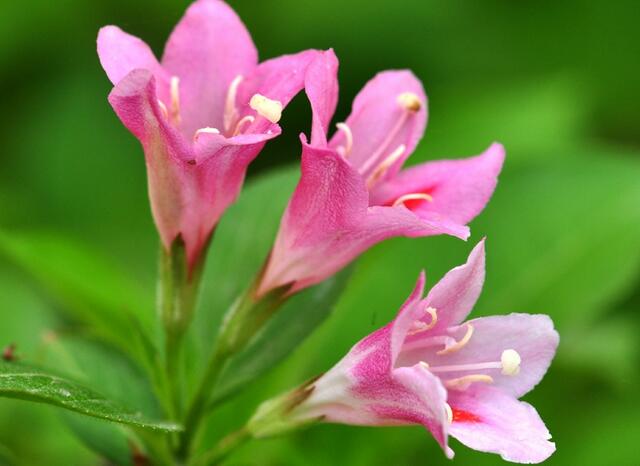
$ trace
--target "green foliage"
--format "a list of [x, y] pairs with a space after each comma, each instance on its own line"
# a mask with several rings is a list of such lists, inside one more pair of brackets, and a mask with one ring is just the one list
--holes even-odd
[[77, 383], [57, 375], [53, 375], [40, 369], [34, 368], [16, 363], [0, 362], [0, 396], [44, 403], [56, 406], [85, 415], [110, 421], [148, 429], [170, 432], [179, 430], [179, 426], [170, 423], [150, 421], [145, 419], [138, 413], [122, 406]]

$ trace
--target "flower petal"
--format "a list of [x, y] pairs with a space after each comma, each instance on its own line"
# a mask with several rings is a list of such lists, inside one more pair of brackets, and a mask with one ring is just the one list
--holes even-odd
[[485, 276], [485, 257], [484, 240], [481, 240], [474, 248], [470, 254], [466, 263], [451, 270], [431, 289], [426, 298], [427, 304], [437, 310], [438, 319], [436, 325], [429, 331], [429, 335], [435, 335], [443, 333], [448, 327], [461, 323], [471, 311], [481, 292]]
[[102, 66], [111, 82], [115, 85], [134, 69], [147, 69], [154, 75], [156, 82], [168, 88], [168, 78], [155, 56], [147, 44], [140, 39], [123, 31], [116, 26], [106, 26], [100, 29], [97, 40], [97, 51]]
[[326, 147], [328, 127], [334, 114], [337, 105], [339, 89], [337, 75], [339, 63], [332, 49], [325, 52], [321, 55], [309, 66], [305, 79], [305, 90], [310, 102], [313, 116], [311, 136], [311, 144], [320, 147]]
[[[466, 322], [474, 327], [474, 334], [465, 346], [456, 352], [435, 357], [431, 362], [441, 365], [467, 364], [486, 361], [500, 361], [503, 350], [512, 349], [517, 351], [521, 358], [519, 374], [514, 375], [503, 375], [499, 369], [486, 371], [494, 380], [494, 386], [517, 398], [529, 392], [544, 376], [555, 354], [559, 341], [559, 337], [550, 318], [546, 315], [514, 314], [503, 316], [494, 316], [475, 319]], [[466, 373], [451, 373], [451, 377], [459, 377]]]
[[223, 116], [228, 88], [233, 79], [239, 75], [246, 76], [252, 72], [257, 64], [257, 52], [248, 31], [231, 7], [219, 0], [198, 0], [191, 5], [172, 33], [167, 43], [162, 60], [162, 64], [169, 74], [179, 78], [179, 82], [182, 131], [184, 135], [193, 135], [197, 129], [208, 127], [223, 128]]
[[345, 265], [356, 253], [347, 246], [358, 240], [350, 235], [364, 220], [367, 211], [368, 195], [361, 178], [341, 156], [334, 151], [311, 146], [303, 141], [303, 149], [301, 167], [301, 177], [282, 219], [279, 232], [260, 286], [259, 295], [275, 287], [296, 283], [292, 292], [318, 282], [331, 275]]
[[[310, 65], [322, 52], [315, 50], [307, 50], [294, 54], [281, 56], [263, 62], [248, 76], [240, 84], [236, 100], [240, 107], [240, 116], [256, 113], [248, 106], [252, 95], [259, 94], [279, 102], [286, 107], [291, 100], [305, 86], [305, 76]], [[253, 133], [265, 131], [270, 125], [269, 121], [263, 118], [258, 118], [246, 131]]]
[[549, 441], [551, 436], [536, 410], [529, 404], [518, 400], [496, 388], [487, 386], [479, 386], [477, 389], [451, 393], [448, 401], [453, 411], [453, 421], [449, 428], [449, 433], [467, 446], [479, 451], [497, 453], [505, 460], [520, 463], [540, 463], [549, 457], [555, 450], [555, 444]]
[[186, 161], [195, 158], [191, 148], [163, 117], [157, 101], [154, 76], [147, 70], [135, 70], [119, 81], [109, 96], [109, 101], [124, 125], [139, 139], [143, 146], [148, 170], [149, 193], [154, 219], [165, 247], [169, 249], [173, 241], [180, 232], [184, 205], [189, 202], [193, 195], [193, 188], [189, 174], [191, 170]]
[[[401, 145], [405, 146], [403, 154], [389, 169], [386, 176], [391, 177], [398, 172], [404, 161], [413, 151], [425, 130], [427, 118], [427, 99], [421, 83], [410, 71], [405, 70], [380, 72], [367, 83], [354, 100], [352, 112], [346, 121], [353, 134], [353, 147], [348, 157], [351, 162], [367, 179], [384, 159]], [[419, 100], [419, 108], [415, 111], [408, 111], [397, 101], [404, 92], [414, 94]], [[336, 148], [341, 145], [345, 145], [345, 135], [339, 131], [330, 141], [330, 147]]]
[[371, 205], [392, 205], [403, 196], [410, 194], [427, 194], [431, 199], [409, 201], [406, 205], [417, 215], [423, 218], [441, 217], [462, 225], [467, 224], [483, 210], [493, 193], [497, 183], [497, 177], [501, 170], [504, 159], [504, 148], [498, 143], [492, 145], [482, 154], [471, 158], [456, 160], [446, 160], [429, 162], [408, 168], [387, 181], [376, 186], [371, 195]]

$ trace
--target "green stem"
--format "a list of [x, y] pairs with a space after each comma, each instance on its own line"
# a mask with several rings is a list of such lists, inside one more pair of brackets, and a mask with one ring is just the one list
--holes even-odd
[[234, 304], [226, 315], [217, 341], [209, 360], [203, 377], [189, 407], [183, 424], [184, 430], [181, 436], [177, 453], [177, 457], [183, 459], [187, 457], [202, 421], [206, 413], [216, 384], [224, 368], [231, 357], [245, 347], [250, 340], [264, 325], [271, 315], [281, 306], [285, 299], [283, 289], [275, 290], [260, 298], [255, 298], [255, 288], [253, 284]]
[[159, 264], [158, 308], [165, 331], [165, 349], [164, 368], [166, 376], [168, 404], [170, 408], [169, 416], [174, 420], [181, 418], [182, 408], [182, 402], [181, 369], [183, 340], [186, 332], [192, 320], [197, 298], [205, 255], [206, 251], [202, 251], [200, 258], [196, 264], [190, 265], [187, 260], [184, 242], [181, 238], [177, 238], [168, 252], [161, 244]]
[[217, 466], [235, 450], [247, 442], [252, 437], [250, 433], [246, 428], [243, 428], [223, 438], [214, 449], [206, 453], [195, 462], [199, 466]]

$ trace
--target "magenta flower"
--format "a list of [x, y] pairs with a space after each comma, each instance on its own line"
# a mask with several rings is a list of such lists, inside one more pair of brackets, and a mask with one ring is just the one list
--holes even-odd
[[549, 317], [545, 315], [516, 314], [479, 318], [464, 322], [480, 294], [485, 274], [484, 242], [480, 242], [472, 252], [466, 264], [452, 270], [422, 299], [425, 277], [422, 273], [414, 290], [392, 322], [357, 343], [340, 362], [306, 389], [310, 395], [289, 414], [299, 421], [321, 418], [325, 421], [359, 425], [387, 425], [422, 424], [432, 433], [450, 458], [454, 455], [447, 445], [447, 436], [451, 435], [467, 446], [480, 451], [499, 453], [505, 460], [526, 463], [542, 462], [556, 450], [547, 429], [534, 408], [517, 399], [531, 390], [545, 374], [555, 353], [559, 338]]
[[313, 123], [310, 144], [302, 137], [303, 144], [301, 178], [281, 222], [279, 233], [258, 290], [258, 296], [278, 287], [289, 285], [291, 293], [323, 280], [343, 267], [369, 247], [387, 238], [397, 236], [416, 237], [447, 234], [466, 239], [470, 233], [466, 224], [482, 211], [493, 192], [505, 157], [502, 145], [494, 144], [481, 155], [467, 159], [429, 162], [400, 171], [403, 163], [415, 148], [425, 129], [427, 117], [427, 100], [421, 84], [410, 71], [385, 71], [373, 78], [356, 97], [351, 114], [344, 123], [337, 123], [337, 133], [327, 142], [327, 129], [336, 107], [338, 90], [337, 75], [338, 60], [330, 50], [316, 59], [308, 68], [305, 87], [313, 110]]
[[169, 249], [174, 240], [180, 236], [185, 243], [189, 264], [193, 265], [224, 211], [236, 198], [241, 188], [248, 164], [257, 156], [266, 141], [279, 135], [281, 130], [277, 123], [284, 107], [303, 86], [306, 67], [317, 53], [311, 50], [258, 63], [257, 52], [248, 32], [233, 10], [221, 0], [198, 0], [190, 6], [168, 40], [161, 64], [144, 42], [114, 26], [101, 28], [98, 38], [98, 52], [102, 66], [115, 86], [108, 99], [123, 123], [143, 144], [148, 171], [149, 191], [154, 219], [165, 247]]

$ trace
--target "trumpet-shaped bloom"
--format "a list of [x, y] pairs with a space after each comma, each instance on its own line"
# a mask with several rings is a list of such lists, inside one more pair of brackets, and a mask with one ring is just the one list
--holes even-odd
[[248, 32], [233, 10], [221, 0], [198, 0], [190, 6], [168, 40], [160, 63], [146, 43], [114, 26], [101, 28], [98, 38], [98, 53], [102, 65], [115, 87], [109, 96], [109, 101], [122, 122], [141, 142], [145, 152], [152, 212], [164, 246], [168, 249], [176, 238], [181, 237], [185, 244], [189, 263], [193, 265], [225, 209], [235, 200], [242, 186], [248, 164], [255, 158], [268, 140], [280, 134], [279, 120], [283, 109], [304, 84], [305, 69], [318, 52], [310, 50], [293, 55], [283, 56], [258, 64], [257, 52]]
[[505, 157], [502, 145], [494, 144], [479, 156], [466, 159], [428, 162], [401, 171], [403, 163], [415, 148], [425, 129], [427, 118], [427, 98], [419, 81], [410, 71], [388, 71], [380, 73], [367, 83], [354, 100], [352, 112], [345, 122], [337, 124], [338, 131], [327, 141], [328, 126], [336, 107], [338, 91], [337, 74], [338, 61], [331, 50], [314, 60], [307, 70], [305, 89], [312, 106], [313, 120], [310, 143], [303, 137], [301, 178], [282, 219], [279, 232], [259, 289], [258, 295], [280, 286], [290, 286], [290, 293], [319, 282], [336, 272], [369, 247], [387, 238], [397, 236], [416, 237], [447, 234], [466, 239], [470, 233], [466, 224], [482, 211], [493, 192]]
[[549, 317], [544, 315], [515, 314], [479, 318], [463, 322], [478, 298], [484, 281], [484, 245], [482, 241], [472, 252], [466, 264], [451, 270], [423, 299], [424, 273], [420, 277], [414, 290], [392, 322], [357, 343], [340, 362], [306, 389], [309, 396], [288, 415], [301, 421], [318, 418], [331, 422], [361, 425], [385, 425], [422, 424], [428, 429], [450, 457], [454, 454], [447, 445], [448, 434], [476, 450], [498, 453], [506, 460], [527, 463], [541, 462], [554, 452], [555, 446], [550, 440], [550, 434], [534, 408], [517, 399], [533, 388], [545, 374], [555, 353], [559, 338]]

